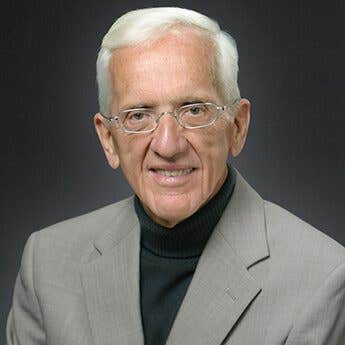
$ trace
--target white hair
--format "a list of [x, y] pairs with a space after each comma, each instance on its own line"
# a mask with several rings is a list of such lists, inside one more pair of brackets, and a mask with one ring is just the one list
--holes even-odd
[[146, 41], [155, 39], [164, 32], [178, 26], [188, 27], [196, 29], [210, 40], [214, 47], [215, 51], [216, 67], [215, 76], [227, 104], [230, 105], [234, 100], [239, 98], [240, 94], [237, 82], [238, 68], [238, 54], [235, 41], [230, 34], [221, 30], [217, 22], [204, 15], [192, 10], [174, 7], [158, 7], [135, 10], [128, 12], [116, 20], [103, 39], [97, 60], [97, 78], [100, 113], [110, 115], [113, 94], [112, 89], [112, 81], [109, 69], [109, 62], [112, 53], [116, 48], [133, 45]]

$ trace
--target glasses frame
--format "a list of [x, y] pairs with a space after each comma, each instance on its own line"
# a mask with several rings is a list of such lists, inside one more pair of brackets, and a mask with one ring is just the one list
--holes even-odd
[[[113, 116], [107, 116], [101, 113], [100, 113], [111, 125], [115, 120], [119, 126], [125, 133], [138, 134], [145, 134], [150, 133], [156, 130], [159, 124], [160, 118], [165, 115], [170, 115], [174, 117], [177, 121], [180, 126], [186, 129], [195, 129], [204, 128], [212, 125], [220, 116], [222, 112], [230, 110], [229, 108], [233, 106], [237, 102], [241, 99], [237, 98], [229, 106], [223, 105], [218, 105], [212, 102], [199, 102], [181, 106], [177, 108], [172, 111], [166, 111], [159, 113], [152, 111], [155, 116], [155, 120], [156, 126], [152, 129], [141, 131], [128, 130], [124, 126], [121, 119], [121, 114], [127, 113], [131, 111], [137, 111], [150, 110], [147, 108], [132, 108], [123, 110], [119, 112]], [[210, 105], [215, 106], [217, 112], [211, 122], [203, 125], [193, 126], [183, 125], [185, 124], [181, 123], [179, 113], [184, 109], [199, 105]], [[227, 113], [232, 117], [229, 112]]]

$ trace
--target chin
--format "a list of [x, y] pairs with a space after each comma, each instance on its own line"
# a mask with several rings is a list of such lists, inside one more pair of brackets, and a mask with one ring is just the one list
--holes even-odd
[[166, 227], [172, 227], [190, 216], [197, 211], [197, 207], [192, 207], [191, 202], [184, 202], [176, 198], [168, 198], [166, 201], [162, 198], [160, 201], [156, 200], [155, 207], [150, 209], [155, 221]]
[[171, 212], [168, 214], [163, 214], [163, 213], [158, 216], [155, 215], [155, 219], [154, 220], [159, 224], [165, 227], [170, 228], [174, 227], [174, 226], [182, 221], [188, 217], [189, 216], [183, 215], [172, 215]]

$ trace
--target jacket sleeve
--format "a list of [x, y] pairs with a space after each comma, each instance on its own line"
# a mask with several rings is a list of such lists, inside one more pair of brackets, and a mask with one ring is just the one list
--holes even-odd
[[35, 291], [35, 252], [34, 248], [35, 240], [35, 233], [33, 233], [26, 242], [22, 257], [20, 270], [16, 279], [13, 296], [13, 301], [11, 309], [8, 315], [6, 333], [7, 345], [41, 345], [45, 344], [45, 335], [42, 321], [42, 317], [38, 300]]
[[322, 285], [316, 292], [310, 300], [305, 301], [305, 304], [301, 307], [300, 311], [285, 343], [287, 345], [345, 345], [345, 264], [344, 262], [330, 273], [325, 281]]

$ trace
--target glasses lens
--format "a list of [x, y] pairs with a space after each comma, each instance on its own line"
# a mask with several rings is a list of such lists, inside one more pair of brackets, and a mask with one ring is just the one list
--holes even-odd
[[218, 108], [215, 104], [209, 103], [196, 103], [198, 104], [193, 104], [186, 106], [181, 107], [179, 111], [179, 117], [182, 124], [187, 127], [196, 127], [206, 125], [211, 123], [215, 119], [219, 112]]
[[146, 109], [134, 109], [123, 112], [120, 117], [123, 126], [126, 130], [136, 132], [149, 131], [155, 128], [156, 126], [155, 118], [154, 113]]

